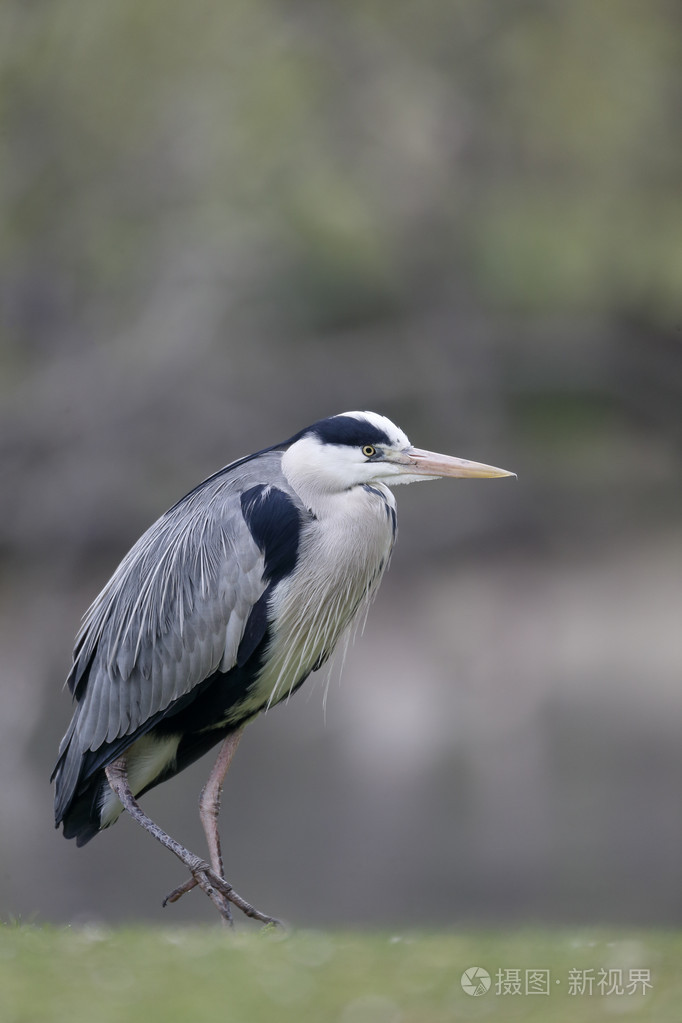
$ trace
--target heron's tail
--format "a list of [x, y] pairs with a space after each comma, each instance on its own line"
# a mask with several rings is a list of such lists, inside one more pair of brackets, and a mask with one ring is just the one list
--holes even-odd
[[101, 828], [101, 804], [105, 788], [108, 784], [103, 770], [98, 770], [83, 778], [84, 757], [72, 741], [74, 722], [62, 741], [59, 758], [50, 779], [55, 782], [55, 826], [63, 825], [63, 833], [65, 838], [76, 838], [78, 846], [84, 845], [94, 837]]
[[60, 820], [56, 822], [56, 826], [62, 823], [64, 837], [70, 839], [75, 837], [77, 846], [83, 846], [88, 842], [101, 830], [100, 809], [103, 793], [103, 786], [108, 785], [102, 771], [102, 778], [99, 782], [94, 778], [86, 791], [71, 801]]

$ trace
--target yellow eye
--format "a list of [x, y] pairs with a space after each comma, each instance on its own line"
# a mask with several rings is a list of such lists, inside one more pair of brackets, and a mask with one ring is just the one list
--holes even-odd
[[373, 457], [376, 453], [376, 449], [371, 445], [366, 445], [362, 448], [362, 452], [365, 457], [369, 458]]

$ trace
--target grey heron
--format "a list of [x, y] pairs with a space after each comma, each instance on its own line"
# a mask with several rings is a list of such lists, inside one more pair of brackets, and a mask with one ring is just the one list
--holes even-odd
[[[231, 904], [264, 923], [276, 922], [241, 898], [225, 879], [217, 824], [223, 783], [246, 723], [291, 694], [330, 657], [339, 640], [365, 612], [387, 566], [396, 535], [396, 512], [392, 486], [442, 477], [498, 477], [515, 475], [500, 468], [413, 448], [404, 432], [377, 413], [353, 411], [322, 419], [282, 443], [237, 460], [199, 484], [154, 523], [134, 545], [87, 612], [76, 640], [68, 684], [76, 705], [54, 769], [56, 826], [81, 846], [114, 822], [124, 810], [186, 865], [190, 877], [163, 902], [173, 901], [197, 885], [209, 896], [224, 920], [231, 920]], [[209, 861], [188, 851], [142, 811], [137, 797], [187, 767], [218, 743], [223, 743], [200, 799], [200, 817], [208, 845]]]

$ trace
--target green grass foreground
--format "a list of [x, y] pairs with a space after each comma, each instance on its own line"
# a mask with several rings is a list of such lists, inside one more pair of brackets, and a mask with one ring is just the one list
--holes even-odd
[[[230, 933], [217, 928], [61, 928], [29, 925], [1, 925], [0, 930], [0, 1020], [4, 1023], [145, 1023], [155, 1020], [178, 1023], [224, 1020], [233, 1023], [274, 1020], [280, 1023], [444, 1023], [455, 1020], [532, 1019], [578, 1023], [615, 1018], [660, 1023], [682, 1019], [682, 934], [656, 931], [524, 930], [427, 933], [295, 932], [284, 935], [246, 930]], [[480, 996], [467, 995], [461, 985], [462, 972], [472, 967], [483, 967], [491, 976], [490, 990]], [[571, 970], [593, 978], [593, 993], [569, 993]], [[625, 985], [640, 970], [650, 970], [651, 988], [629, 993]], [[607, 994], [601, 971], [616, 971], [608, 976], [617, 989]], [[550, 993], [525, 993], [527, 982]], [[617, 991], [620, 970], [624, 992]]]

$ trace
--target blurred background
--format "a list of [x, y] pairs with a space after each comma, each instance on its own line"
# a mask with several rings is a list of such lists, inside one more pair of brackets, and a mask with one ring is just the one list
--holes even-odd
[[[176, 862], [126, 818], [80, 851], [53, 829], [49, 775], [72, 708], [63, 686], [80, 617], [139, 533], [196, 482], [232, 459], [283, 439], [321, 416], [367, 407], [393, 418], [417, 445], [515, 469], [519, 480], [444, 482], [398, 491], [400, 542], [365, 631], [331, 678], [325, 721], [322, 678], [249, 728], [226, 784], [223, 824], [228, 878], [257, 906], [301, 924], [450, 925], [463, 921], [681, 923], [682, 840], [682, 541], [679, 461], [682, 442], [682, 10], [673, 0], [430, 0], [325, 4], [288, 0], [121, 0], [108, 4], [4, 0], [0, 9], [0, 633], [0, 915], [41, 921], [212, 920], [213, 910], [196, 892], [163, 911], [160, 898], [184, 878]], [[148, 813], [197, 852], [203, 849], [195, 801], [211, 764], [207, 759], [144, 799]]]

